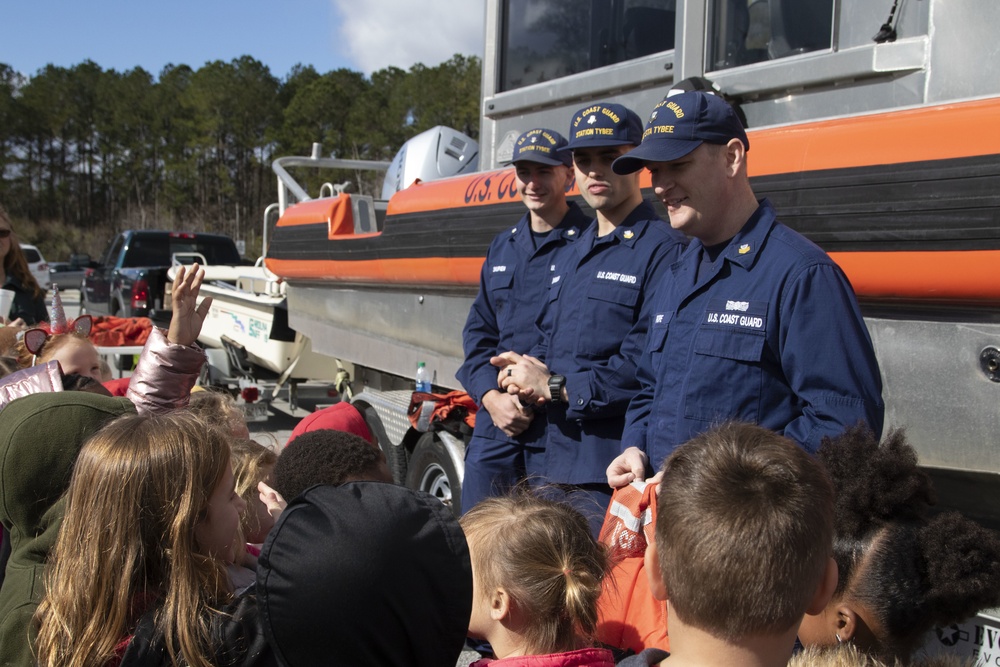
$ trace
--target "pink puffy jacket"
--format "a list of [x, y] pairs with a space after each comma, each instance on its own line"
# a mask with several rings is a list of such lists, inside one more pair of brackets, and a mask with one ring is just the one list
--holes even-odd
[[[187, 406], [192, 388], [206, 359], [204, 351], [196, 345], [188, 346], [169, 343], [163, 330], [154, 327], [147, 340], [129, 384], [127, 396], [140, 414], [169, 412]], [[35, 393], [63, 390], [62, 375], [57, 361], [50, 361], [45, 364], [17, 371], [0, 380], [0, 409], [16, 398]]]
[[63, 391], [62, 376], [58, 361], [51, 361], [41, 365], [20, 370], [10, 374], [0, 380], [0, 410], [15, 399], [29, 394], [56, 391]]

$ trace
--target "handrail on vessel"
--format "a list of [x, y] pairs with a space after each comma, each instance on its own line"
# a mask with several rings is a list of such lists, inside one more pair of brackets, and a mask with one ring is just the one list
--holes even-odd
[[305, 189], [287, 172], [286, 167], [292, 167], [303, 166], [315, 168], [324, 168], [377, 171], [387, 171], [390, 165], [390, 161], [358, 160], [320, 157], [322, 149], [320, 143], [313, 143], [312, 156], [286, 156], [275, 159], [272, 163], [272, 169], [278, 177], [279, 193], [278, 209], [282, 215], [289, 205], [288, 198], [289, 193], [299, 202], [312, 200]]

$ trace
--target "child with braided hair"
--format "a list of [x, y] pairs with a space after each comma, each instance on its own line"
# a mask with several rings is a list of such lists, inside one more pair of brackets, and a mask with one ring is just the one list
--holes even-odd
[[462, 517], [461, 524], [468, 542], [473, 568], [473, 608], [469, 629], [470, 637], [489, 641], [497, 660], [479, 660], [469, 667], [481, 667], [488, 664], [498, 667], [610, 667], [615, 663], [611, 651], [593, 647], [592, 639], [597, 621], [597, 601], [609, 564], [603, 547], [592, 538], [586, 518], [572, 507], [526, 493], [489, 498], [476, 505]]
[[834, 556], [838, 564], [839, 581], [832, 600], [820, 615], [805, 617], [798, 635], [804, 646], [832, 646], [850, 641], [860, 650], [886, 663], [910, 661], [929, 629], [965, 620], [983, 609], [1000, 605], [1000, 536], [957, 513], [949, 512], [931, 516], [930, 508], [937, 500], [930, 478], [918, 468], [916, 454], [901, 430], [892, 431], [881, 444], [869, 430], [857, 426], [836, 439], [826, 439], [817, 453], [834, 483], [836, 495]]

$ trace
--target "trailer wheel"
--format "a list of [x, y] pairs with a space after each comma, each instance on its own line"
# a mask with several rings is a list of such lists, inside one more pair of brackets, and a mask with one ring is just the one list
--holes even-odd
[[408, 473], [406, 479], [406, 487], [424, 491], [440, 499], [445, 505], [449, 506], [456, 517], [461, 516], [461, 483], [457, 472], [444, 446], [432, 431], [421, 436], [410, 457]]
[[406, 482], [408, 463], [407, 465], [408, 453], [405, 447], [401, 445], [395, 445], [389, 440], [383, 425], [374, 408], [368, 406], [361, 411], [370, 430], [377, 440], [380, 448], [385, 454], [388, 466], [395, 483], [403, 486]]

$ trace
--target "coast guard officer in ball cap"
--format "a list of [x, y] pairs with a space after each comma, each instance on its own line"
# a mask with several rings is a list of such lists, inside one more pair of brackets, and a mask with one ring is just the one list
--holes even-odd
[[486, 497], [503, 493], [527, 474], [538, 473], [536, 462], [542, 451], [545, 426], [544, 411], [534, 412], [531, 406], [498, 389], [496, 368], [490, 365], [490, 358], [506, 350], [530, 350], [538, 344], [541, 336], [534, 323], [546, 303], [555, 250], [580, 233], [590, 220], [575, 203], [566, 201], [566, 193], [572, 186], [573, 174], [569, 152], [559, 152], [568, 143], [564, 137], [550, 129], [535, 128], [520, 135], [516, 141], [512, 158], [517, 191], [528, 210], [516, 225], [498, 234], [488, 250], [481, 274], [479, 293], [471, 308], [463, 334], [465, 361], [456, 375], [467, 391], [481, 406], [472, 439], [466, 449], [465, 473], [462, 488], [462, 508], [467, 510]]
[[649, 169], [655, 194], [666, 207], [673, 227], [695, 238], [681, 258], [672, 265], [650, 311], [652, 318], [639, 372], [642, 389], [629, 406], [622, 444], [624, 452], [608, 469], [608, 483], [618, 487], [645, 475], [647, 462], [656, 469], [674, 448], [715, 424], [732, 419], [753, 422], [781, 433], [813, 452], [824, 436], [834, 436], [861, 420], [879, 435], [884, 417], [879, 367], [852, 288], [841, 269], [817, 246], [779, 222], [769, 200], [756, 200], [747, 175], [749, 140], [733, 109], [720, 97], [702, 92], [688, 92], [664, 98], [653, 110], [640, 147], [615, 161], [614, 170], [622, 175]]
[[500, 369], [499, 382], [508, 392], [519, 392], [524, 401], [541, 400], [546, 406], [548, 420], [543, 481], [569, 487], [568, 500], [589, 517], [596, 534], [611, 495], [604, 478], [607, 463], [619, 453], [626, 406], [639, 387], [635, 374], [637, 361], [645, 342], [649, 290], [660, 283], [667, 268], [682, 252], [687, 239], [657, 217], [651, 204], [642, 199], [638, 174], [618, 175], [611, 170], [613, 161], [639, 144], [643, 127], [635, 113], [620, 104], [600, 102], [580, 110], [573, 116], [567, 148], [572, 154], [577, 187], [597, 216], [586, 231], [558, 252], [556, 268], [550, 279], [549, 304], [539, 324], [544, 338], [534, 350], [516, 348], [492, 360]]

